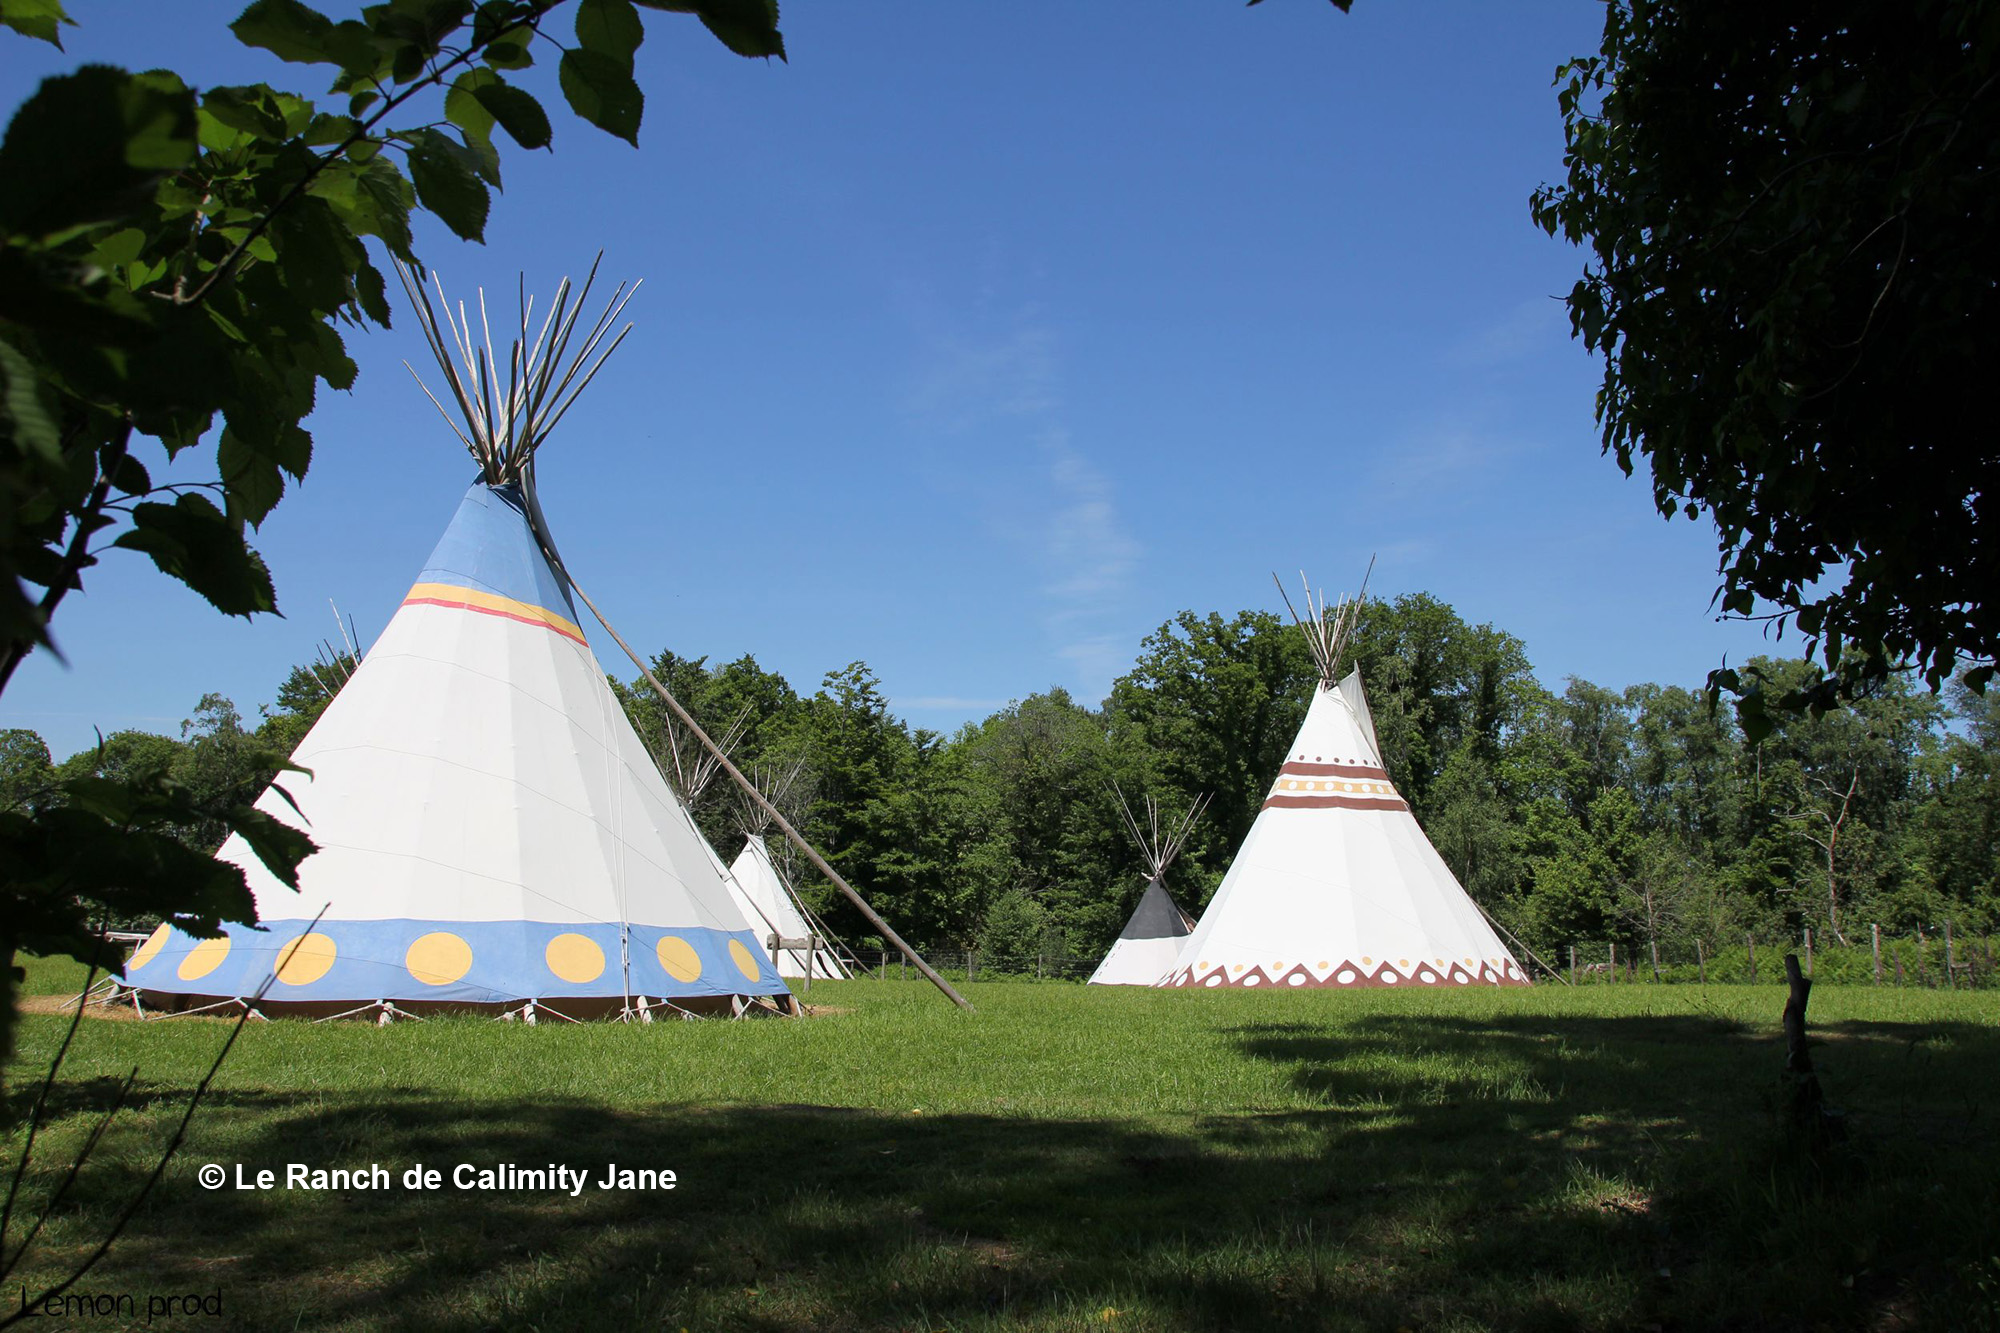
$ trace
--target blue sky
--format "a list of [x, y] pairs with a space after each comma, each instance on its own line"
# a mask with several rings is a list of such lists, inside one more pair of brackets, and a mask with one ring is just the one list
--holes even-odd
[[[1769, 647], [1753, 627], [1713, 623], [1713, 528], [1656, 516], [1647, 484], [1600, 457], [1591, 406], [1599, 368], [1569, 337], [1560, 304], [1583, 258], [1531, 226], [1527, 195], [1562, 171], [1554, 67], [1595, 47], [1602, 6], [1585, 0], [1395, 4], [1363, 0], [1345, 17], [1320, 0], [906, 6], [791, 2], [784, 13], [790, 64], [741, 61], [682, 16], [649, 13], [638, 73], [648, 99], [638, 151], [571, 118], [540, 76], [557, 128], [553, 153], [511, 153], [485, 247], [425, 227], [419, 249], [454, 295], [551, 289], [603, 248], [605, 274], [642, 280], [632, 335], [540, 456], [543, 502], [568, 564], [634, 645], [728, 660], [748, 652], [809, 692], [827, 671], [863, 658], [910, 723], [944, 730], [1055, 684], [1093, 703], [1173, 613], [1277, 605], [1271, 571], [1350, 589], [1373, 554], [1376, 594], [1423, 590], [1522, 637], [1542, 681], [1683, 682]], [[362, 375], [353, 393], [322, 395], [312, 471], [257, 533], [286, 616], [228, 621], [129, 553], [111, 553], [56, 621], [68, 667], [37, 654], [0, 699], [0, 724], [41, 730], [59, 757], [92, 742], [92, 726], [175, 731], [204, 691], [224, 692], [249, 716], [335, 627], [330, 600], [371, 640], [391, 615], [472, 477], [471, 464], [399, 363], [425, 356], [412, 319], [348, 339]], [[67, 55], [0, 33], [0, 102], [12, 109], [42, 77], [86, 61], [169, 66], [198, 84], [262, 81], [317, 94], [322, 74], [238, 47], [225, 31], [237, 4], [73, 2]], [[607, 669], [632, 675], [595, 632]]]

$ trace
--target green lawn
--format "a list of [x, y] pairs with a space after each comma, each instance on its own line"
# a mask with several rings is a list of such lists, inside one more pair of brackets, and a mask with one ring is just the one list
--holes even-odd
[[[960, 1014], [923, 985], [862, 981], [814, 986], [813, 1000], [838, 1010], [808, 1020], [536, 1027], [459, 1020], [397, 1026], [252, 1024], [154, 1198], [85, 1291], [222, 1292], [225, 1326], [443, 1329], [1610, 1329], [1999, 1327], [2000, 1263], [1990, 1214], [2000, 1172], [1990, 1093], [2000, 1060], [2000, 995], [1823, 987], [1811, 1003], [1827, 1095], [1853, 1126], [1847, 1143], [1818, 1164], [1785, 1147], [1770, 1108], [1781, 1058], [1778, 987], [1617, 987], [1438, 993], [1171, 993], [996, 982], [967, 987], [978, 1013]], [[28, 1191], [43, 1196], [118, 1078], [140, 1066], [141, 1105], [124, 1113], [30, 1263], [30, 1282], [84, 1247], [145, 1169], [226, 1028], [214, 1022], [86, 1022]], [[673, 1168], [673, 1192], [208, 1192], [195, 1176], [209, 1162], [252, 1168], [573, 1164]], [[30, 1017], [9, 1085], [20, 1107], [64, 1020]], [[216, 1319], [184, 1316], [153, 1327], [214, 1328]], [[75, 983], [45, 965], [30, 989]]]

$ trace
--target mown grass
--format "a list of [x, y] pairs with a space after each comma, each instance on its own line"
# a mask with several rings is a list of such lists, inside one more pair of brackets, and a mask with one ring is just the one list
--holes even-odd
[[[230, 1326], [326, 1328], [1051, 1329], [1628, 1329], [1995, 1327], [2000, 1278], [1989, 1208], [2000, 1174], [1988, 1089], [2000, 1048], [2000, 995], [1821, 987], [1811, 1001], [1823, 1082], [1852, 1125], [1848, 1141], [1818, 1159], [1787, 1146], [1771, 1111], [1780, 1056], [1778, 987], [1621, 987], [1432, 993], [1193, 994], [991, 982], [967, 988], [980, 1012], [961, 1015], [920, 984], [816, 984], [813, 1020], [531, 1028], [465, 1020], [393, 1027], [251, 1025], [160, 1189], [86, 1290], [221, 1290]], [[29, 1184], [43, 1196], [119, 1077], [139, 1065], [141, 1103], [119, 1117], [77, 1195], [38, 1244], [29, 1282], [79, 1253], [144, 1172], [226, 1029], [216, 1022], [86, 1022]], [[543, 1164], [669, 1166], [682, 1181], [672, 1193], [209, 1192], [195, 1182], [197, 1166]], [[9, 1086], [18, 1107], [63, 1029], [56, 1016], [30, 1017]]]

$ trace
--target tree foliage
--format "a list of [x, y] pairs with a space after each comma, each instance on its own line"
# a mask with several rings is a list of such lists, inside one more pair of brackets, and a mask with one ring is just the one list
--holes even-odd
[[1746, 696], [1745, 723], [1761, 733], [1768, 699], [1823, 708], [1911, 665], [1935, 690], [1968, 659], [1975, 691], [1990, 676], [2000, 632], [1990, 594], [2000, 583], [2000, 557], [1991, 538], [2000, 469], [1985, 378], [2000, 355], [2000, 297], [1992, 239], [2000, 222], [1993, 144], [2000, 141], [2000, 6], [1989, 0], [1825, 0], [1810, 4], [1738, 4], [1723, 0], [1612, 0], [1599, 53], [1567, 63], [1556, 77], [1567, 140], [1565, 183], [1536, 192], [1532, 212], [1542, 228], [1591, 247], [1595, 259], [1567, 299], [1574, 332], [1606, 361], [1597, 409], [1605, 447], [1628, 473], [1646, 457], [1662, 514], [1712, 515], [1720, 535], [1722, 612], [1795, 622], [1826, 670], [1776, 689], [1748, 674], [1720, 671], [1711, 680]]
[[[1826, 716], [1781, 715], [1761, 742], [1706, 706], [1698, 689], [1644, 684], [1619, 692], [1572, 678], [1558, 693], [1532, 678], [1519, 640], [1421, 593], [1364, 606], [1354, 648], [1378, 716], [1400, 717], [1400, 749], [1387, 766], [1426, 832], [1470, 894], [1547, 957], [1567, 943], [1616, 944], [1622, 958], [1678, 958], [1809, 927], [1828, 936], [1869, 920], [1901, 933], [1950, 921], [1963, 933], [2000, 926], [2000, 727], [1990, 698], [1954, 683], [1943, 701], [1897, 680]], [[1258, 611], [1228, 617], [1184, 613], [1148, 637], [1107, 700], [1093, 708], [1059, 689], [1025, 697], [946, 738], [903, 724], [865, 663], [848, 664], [805, 695], [748, 656], [719, 665], [664, 651], [651, 664], [707, 730], [750, 712], [734, 755], [751, 772], [798, 772], [789, 800], [800, 828], [895, 926], [921, 947], [1001, 955], [1096, 954], [1109, 946], [1147, 881], [1113, 792], [1155, 796], [1171, 813], [1207, 792], [1214, 803], [1167, 877], [1171, 893], [1190, 912], [1206, 906], [1269, 789], [1315, 680], [1299, 634]], [[152, 775], [208, 810], [246, 800], [281, 770], [274, 743], [301, 733], [327, 700], [305, 668], [294, 668], [253, 733], [226, 699], [205, 695], [178, 737], [122, 732], [56, 765], [34, 732], [0, 732], [0, 810], [47, 810], [66, 802], [66, 783]], [[788, 870], [809, 903], [853, 946], [874, 949], [871, 927], [796, 857]], [[1263, 766], [1232, 785], [1210, 780], [1244, 743], [1240, 728], [1261, 719], [1277, 729]], [[717, 791], [696, 810], [710, 842], [729, 860], [744, 831], [740, 808]], [[225, 825], [185, 810], [151, 827], [199, 857], [214, 852]], [[650, 688], [615, 686], [642, 734], [661, 726]], [[1750, 664], [1783, 689], [1812, 671], [1802, 660], [1759, 659]]]
[[[326, 79], [323, 101], [265, 84], [195, 89], [172, 72], [91, 65], [42, 81], [0, 136], [0, 691], [28, 651], [55, 648], [50, 626], [61, 603], [109, 548], [135, 551], [229, 616], [275, 612], [277, 591], [247, 537], [309, 468], [315, 443], [303, 425], [321, 388], [349, 389], [357, 376], [340, 330], [391, 322], [382, 262], [415, 264], [411, 215], [428, 210], [462, 239], [481, 239], [501, 177], [502, 144], [542, 149], [554, 135], [547, 112], [509, 75], [559, 51], [561, 93], [581, 119], [636, 144], [643, 108], [632, 57], [644, 34], [640, 8], [692, 14], [732, 52], [784, 57], [774, 0], [577, 0], [564, 31], [561, 0], [388, 0], [337, 21], [296, 0], [255, 0], [230, 27], [236, 38]], [[216, 715], [195, 742], [207, 765], [192, 783], [150, 763], [64, 780], [41, 805], [0, 815], [0, 1060], [11, 1050], [13, 950], [24, 945], [94, 956], [96, 923], [141, 912], [171, 916], [199, 934], [255, 917], [239, 872], [189, 849], [171, 831], [189, 826], [242, 835], [279, 878], [290, 880], [312, 844], [207, 779], [220, 751], [239, 743], [241, 720]], [[0, 27], [57, 44], [67, 17], [57, 0], [0, 0]], [[155, 483], [165, 463], [201, 446], [213, 450], [214, 480], [195, 485]]]

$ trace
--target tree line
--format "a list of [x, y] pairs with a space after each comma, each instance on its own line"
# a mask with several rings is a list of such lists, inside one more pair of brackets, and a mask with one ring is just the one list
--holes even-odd
[[[1953, 683], [1936, 696], [1893, 677], [1843, 711], [1786, 717], [1755, 744], [1698, 690], [1644, 683], [1619, 692], [1571, 677], [1558, 692], [1537, 681], [1520, 639], [1420, 593], [1365, 603], [1347, 655], [1366, 683], [1386, 767], [1445, 860], [1486, 910], [1537, 951], [1586, 940], [1683, 957], [1755, 934], [1843, 940], [1868, 929], [1989, 931], [2000, 910], [2000, 717], [1991, 698]], [[1259, 808], [1318, 680], [1301, 634], [1272, 613], [1251, 610], [1230, 616], [1184, 612], [1145, 639], [1132, 666], [1094, 708], [1057, 689], [1026, 697], [949, 736], [904, 723], [862, 661], [831, 671], [810, 696], [747, 656], [721, 665], [663, 650], [652, 667], [711, 735], [736, 732], [731, 757], [764, 780], [790, 779], [781, 805], [834, 866], [920, 947], [1090, 954], [1109, 946], [1145, 884], [1118, 802], [1152, 794], [1171, 811], [1208, 792], [1212, 804], [1169, 876], [1169, 888], [1191, 913], [1207, 904]], [[0, 809], [33, 812], [71, 777], [161, 774], [216, 808], [252, 800], [331, 700], [350, 662], [295, 667], [253, 726], [222, 696], [206, 695], [175, 737], [123, 730], [57, 765], [33, 731], [0, 732]], [[610, 682], [672, 783], [679, 736], [651, 690]], [[698, 824], [727, 861], [750, 823], [726, 785], [710, 785], [691, 802]], [[873, 946], [867, 926], [796, 857], [788, 867], [805, 896], [851, 944]], [[211, 853], [228, 831], [212, 820], [173, 830], [188, 846]], [[1811, 670], [1802, 660], [1765, 659], [1749, 664], [1780, 685]]]

